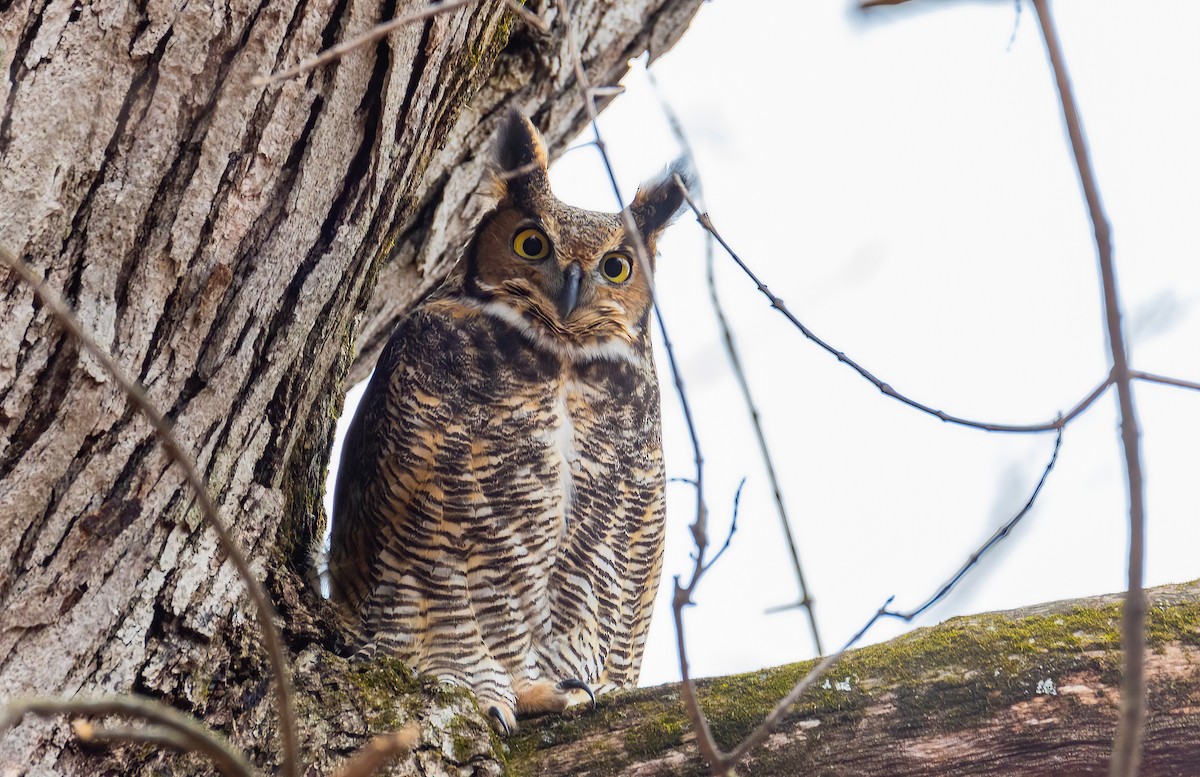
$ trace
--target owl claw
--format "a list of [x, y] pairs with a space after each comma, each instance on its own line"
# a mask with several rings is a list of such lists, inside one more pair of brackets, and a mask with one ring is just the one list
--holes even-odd
[[506, 716], [503, 710], [498, 705], [492, 705], [487, 712], [488, 716], [491, 720], [493, 726], [500, 735], [507, 736], [511, 735], [516, 729], [516, 722], [513, 718], [510, 725], [509, 718], [512, 716]]
[[579, 690], [583, 691], [590, 697], [592, 710], [596, 708], [596, 700], [595, 695], [589, 685], [578, 679], [571, 678], [560, 681], [557, 686], [558, 691]]

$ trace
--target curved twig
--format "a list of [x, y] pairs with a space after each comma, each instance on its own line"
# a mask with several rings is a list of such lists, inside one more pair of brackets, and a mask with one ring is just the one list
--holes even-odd
[[984, 544], [977, 549], [959, 569], [939, 590], [918, 607], [908, 612], [888, 610], [883, 615], [910, 622], [946, 597], [958, 583], [981, 559], [990, 550], [1004, 540], [1032, 508], [1057, 461], [1063, 437], [1063, 431], [1060, 427], [1057, 433], [1052, 455], [1032, 493], [1020, 511], [1012, 518], [998, 529]]
[[17, 724], [27, 714], [49, 717], [62, 714], [98, 716], [113, 715], [137, 719], [155, 724], [143, 729], [120, 727], [101, 727], [86, 721], [75, 721], [71, 727], [81, 741], [117, 741], [164, 744], [180, 750], [199, 752], [209, 757], [225, 777], [253, 777], [256, 773], [247, 760], [218, 734], [195, 719], [153, 699], [133, 696], [115, 696], [90, 699], [47, 699], [35, 698], [17, 699], [9, 703], [0, 713], [0, 733]]
[[788, 319], [804, 336], [848, 366], [873, 385], [882, 393], [928, 415], [935, 417], [944, 422], [987, 431], [1011, 433], [1042, 433], [1060, 430], [1090, 406], [1095, 400], [1114, 381], [1111, 376], [1096, 387], [1075, 408], [1051, 421], [1037, 424], [1015, 425], [976, 421], [952, 415], [911, 398], [899, 392], [842, 352], [838, 350], [818, 336], [794, 315], [786, 306], [736, 253], [715, 228], [708, 214], [701, 210], [682, 181], [677, 178], [676, 183], [680, 187], [689, 206], [697, 217], [699, 222], [721, 245], [743, 272], [754, 282], [761, 293], [768, 298], [772, 306]]
[[1120, 300], [1116, 282], [1109, 225], [1103, 207], [1063, 55], [1047, 0], [1033, 0], [1057, 88], [1080, 182], [1091, 219], [1102, 284], [1106, 327], [1120, 412], [1121, 436], [1127, 479], [1130, 529], [1127, 588], [1122, 617], [1122, 645], [1125, 657], [1117, 731], [1109, 773], [1111, 777], [1133, 777], [1137, 772], [1146, 713], [1146, 693], [1144, 672], [1146, 603], [1143, 588], [1145, 510], [1139, 438], [1131, 381], [1132, 375], [1121, 325]]
[[[710, 232], [705, 232], [705, 273], [710, 299], [722, 337], [729, 362], [748, 412], [783, 531], [789, 554], [800, 591], [800, 599], [794, 604], [770, 608], [767, 612], [777, 612], [799, 606], [805, 610], [817, 655], [825, 653], [815, 614], [815, 600], [810, 593], [801, 563], [796, 540], [783, 498], [781, 485], [764, 431], [761, 416], [743, 367], [740, 353], [720, 299], [715, 278], [714, 239]], [[691, 166], [699, 195], [702, 184], [695, 155], [681, 121], [662, 92], [651, 71], [647, 69], [646, 76], [656, 94], [671, 131]], [[676, 185], [687, 188], [681, 177], [675, 174]]]
[[154, 434], [171, 460], [182, 469], [186, 480], [195, 493], [204, 522], [215, 532], [222, 547], [245, 585], [253, 603], [273, 675], [282, 744], [282, 770], [285, 777], [295, 777], [299, 771], [298, 742], [291, 687], [280, 634], [274, 621], [275, 611], [259, 581], [254, 577], [247, 560], [221, 519], [205, 484], [190, 457], [179, 444], [168, 422], [149, 400], [144, 392], [91, 336], [83, 330], [78, 320], [58, 295], [52, 290], [27, 266], [8, 251], [0, 247], [0, 259], [28, 284], [54, 317], [104, 368], [114, 379], [132, 404], [150, 421]]

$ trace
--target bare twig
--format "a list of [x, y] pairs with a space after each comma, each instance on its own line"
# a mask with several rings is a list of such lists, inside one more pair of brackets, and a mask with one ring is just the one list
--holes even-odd
[[1159, 375], [1136, 370], [1130, 370], [1129, 374], [1131, 378], [1139, 380], [1177, 387], [1200, 391], [1200, 382], [1190, 381], [1182, 379]]
[[598, 115], [594, 100], [594, 93], [582, 61], [582, 57], [565, 0], [556, 0], [565, 33], [578, 87], [594, 133], [596, 146], [599, 152], [617, 202], [625, 231], [633, 246], [640, 270], [649, 287], [656, 318], [692, 446], [696, 472], [694, 484], [697, 496], [696, 517], [690, 529], [697, 546], [698, 554], [702, 560], [707, 543], [707, 511], [703, 494], [703, 458], [693, 416], [670, 337], [656, 300], [653, 282], [652, 264], [644, 241], [629, 209], [624, 202], [604, 141], [598, 126]]
[[31, 698], [14, 700], [0, 711], [0, 733], [17, 724], [27, 714], [49, 717], [57, 715], [120, 716], [145, 721], [153, 725], [147, 729], [103, 728], [86, 721], [75, 721], [71, 726], [81, 741], [112, 740], [169, 744], [177, 749], [199, 752], [209, 757], [217, 768], [228, 777], [253, 777], [256, 773], [244, 757], [218, 734], [210, 730], [197, 720], [153, 699], [130, 696], [114, 696], [89, 699], [51, 699]]
[[727, 549], [736, 530], [741, 494], [746, 479], [742, 479], [736, 492], [730, 526], [725, 542], [711, 559], [706, 562], [707, 535], [693, 532], [693, 537], [696, 547], [690, 581], [686, 586], [681, 585], [679, 575], [674, 576], [673, 609], [677, 651], [681, 674], [681, 690], [686, 712], [697, 736], [697, 743], [703, 757], [713, 770], [713, 774], [725, 774], [729, 767], [726, 763], [726, 756], [720, 752], [711, 733], [707, 720], [699, 704], [691, 678], [683, 626], [682, 612], [685, 607], [693, 604], [692, 596], [700, 581]]
[[415, 746], [419, 737], [419, 726], [410, 724], [393, 732], [375, 737], [362, 748], [336, 772], [336, 777], [370, 777], [396, 758], [410, 752]]
[[[149, 745], [161, 748], [166, 747], [182, 752], [192, 752], [196, 750], [189, 739], [167, 727], [157, 726], [132, 727], [128, 726], [98, 726], [84, 719], [75, 719], [71, 725], [72, 731], [81, 742], [89, 744], [119, 744], [124, 743]], [[221, 770], [228, 777], [231, 773]]]
[[0, 259], [25, 281], [58, 321], [104, 368], [114, 379], [132, 404], [150, 421], [155, 435], [170, 459], [182, 469], [186, 480], [195, 493], [203, 519], [216, 534], [222, 547], [245, 585], [253, 603], [273, 675], [282, 744], [282, 770], [285, 777], [294, 777], [298, 772], [298, 745], [291, 687], [280, 635], [274, 621], [275, 612], [260, 582], [254, 577], [246, 558], [222, 521], [203, 481], [190, 457], [180, 446], [168, 422], [148, 399], [145, 393], [89, 334], [84, 332], [75, 316], [56, 293], [52, 290], [27, 266], [6, 250], [0, 248]]
[[[706, 278], [710, 299], [731, 367], [748, 412], [768, 479], [800, 591], [799, 600], [794, 604], [779, 608], [770, 608], [772, 612], [797, 606], [802, 607], [806, 612], [817, 655], [825, 654], [814, 610], [815, 601], [810, 593], [803, 570], [796, 541], [784, 502], [781, 485], [765, 435], [759, 410], [750, 388], [732, 330], [721, 303], [715, 278], [714, 239], [711, 232], [705, 231], [705, 258]], [[646, 75], [658, 99], [660, 107], [677, 142], [689, 162], [696, 180], [697, 200], [701, 199], [702, 183], [694, 152], [682, 123], [659, 86], [651, 71], [647, 70]], [[680, 176], [675, 174], [676, 184], [685, 190], [686, 186]]]
[[517, 0], [505, 0], [506, 4], [511, 11], [526, 24], [544, 34], [549, 32], [550, 26], [543, 18], [526, 8]]
[[697, 745], [702, 757], [715, 775], [725, 775], [730, 767], [725, 765], [725, 756], [718, 748], [712, 735], [710, 727], [696, 696], [695, 688], [691, 677], [683, 625], [683, 608], [691, 604], [691, 594], [703, 570], [703, 564], [698, 553], [693, 570], [691, 583], [686, 587], [681, 585], [679, 575], [674, 576], [674, 591], [672, 605], [674, 620], [677, 653], [681, 676], [681, 693], [686, 713], [696, 738]]
[[1063, 55], [1047, 0], [1033, 0], [1055, 79], [1081, 185], [1091, 219], [1102, 283], [1106, 326], [1121, 419], [1121, 435], [1129, 495], [1129, 523], [1128, 580], [1122, 620], [1122, 644], [1125, 656], [1120, 709], [1109, 777], [1131, 777], [1137, 773], [1145, 718], [1145, 686], [1144, 669], [1146, 603], [1143, 585], [1145, 511], [1138, 428], [1131, 381], [1132, 377], [1121, 325], [1120, 301], [1116, 281], [1109, 225], [1103, 207]]
[[951, 415], [910, 398], [896, 390], [840, 351], [819, 337], [799, 320], [738, 255], [715, 228], [708, 214], [702, 211], [686, 187], [677, 179], [689, 206], [696, 215], [699, 222], [720, 244], [739, 267], [756, 285], [759, 291], [768, 298], [772, 306], [783, 315], [808, 339], [852, 369], [875, 386], [880, 392], [913, 408], [948, 423], [994, 432], [1019, 433], [1041, 433], [1060, 430], [1088, 408], [1113, 382], [1112, 376], [1108, 377], [1095, 388], [1068, 413], [1060, 415], [1051, 421], [1038, 424], [1012, 425], [977, 421]]
[[833, 667], [853, 646], [857, 644], [870, 629], [885, 613], [894, 597], [889, 597], [864, 625], [861, 629], [852, 636], [839, 651], [823, 659], [780, 700], [760, 725], [743, 740], [728, 754], [727, 759], [730, 769], [756, 747], [761, 744], [780, 722], [788, 711], [821, 675]]
[[731, 519], [729, 528], [724, 542], [703, 568], [706, 571], [714, 566], [730, 546], [734, 535], [737, 530], [737, 522], [739, 513], [741, 496], [746, 482], [746, 478], [742, 478], [735, 493]]
[[889, 609], [894, 597], [885, 602], [860, 631], [853, 636], [839, 651], [818, 663], [775, 707], [759, 726], [730, 752], [721, 753], [711, 735], [708, 723], [689, 681], [687, 656], [682, 624], [682, 610], [687, 605], [699, 579], [711, 565], [696, 564], [691, 583], [686, 588], [675, 577], [675, 596], [673, 602], [677, 650], [684, 679], [681, 685], [685, 707], [697, 736], [697, 742], [703, 756], [710, 766], [713, 775], [726, 775], [743, 757], [764, 740], [803, 693], [848, 650], [853, 647], [880, 618], [891, 617], [910, 621], [943, 599], [971, 570], [985, 554], [1009, 536], [1013, 528], [1029, 513], [1055, 465], [1061, 446], [1063, 432], [1059, 428], [1052, 455], [1032, 493], [1020, 511], [975, 551], [957, 572], [920, 606], [908, 613]]
[[588, 79], [565, 0], [555, 0], [564, 28], [577, 82], [594, 134], [594, 141], [602, 160], [619, 207], [626, 234], [632, 243], [640, 270], [647, 281], [656, 318], [692, 446], [695, 470], [696, 515], [689, 528], [696, 548], [691, 583], [685, 588], [679, 585], [679, 577], [675, 576], [674, 611], [685, 707], [696, 733], [701, 752], [715, 770], [720, 762], [719, 754], [705, 718], [697, 702], [686, 659], [681, 610], [690, 600], [690, 595], [706, 568], [705, 559], [708, 545], [707, 512], [703, 487], [703, 457], [691, 409], [669, 334], [656, 300], [650, 257], [629, 209], [625, 204], [598, 125], [598, 116], [594, 100], [595, 94]]
[[475, 2], [475, 0], [444, 0], [420, 11], [379, 24], [352, 39], [336, 45], [292, 67], [269, 76], [260, 76], [251, 80], [251, 85], [257, 87], [266, 86], [296, 77], [336, 60], [361, 47], [382, 39], [392, 32], [404, 26]]
[[946, 597], [968, 572], [994, 547], [1008, 537], [1010, 533], [1032, 508], [1056, 463], [1064, 432], [1060, 427], [1057, 433], [1052, 455], [1039, 480], [1023, 507], [1007, 522], [991, 535], [987, 541], [970, 555], [966, 562], [943, 585], [938, 591], [913, 610], [905, 612], [887, 610], [884, 615], [906, 621], [911, 621]]
[[[595, 98], [600, 90], [593, 89], [582, 60], [582, 55], [574, 30], [570, 13], [564, 0], [556, 0], [568, 45], [568, 52], [571, 58], [578, 88], [594, 134], [594, 143], [598, 150], [618, 204], [621, 209], [620, 214], [627, 236], [632, 242], [640, 270], [650, 286], [651, 294], [654, 294], [652, 266], [647, 249], [629, 208], [625, 204], [605, 143], [598, 126], [598, 113], [595, 103]], [[661, 327], [661, 315], [659, 321]]]

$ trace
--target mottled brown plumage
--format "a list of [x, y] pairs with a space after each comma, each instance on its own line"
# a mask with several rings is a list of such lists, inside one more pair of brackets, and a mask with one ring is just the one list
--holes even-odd
[[[398, 656], [416, 670], [469, 686], [503, 732], [516, 729], [516, 713], [563, 709], [581, 689], [599, 691], [635, 684], [661, 568], [664, 508], [658, 389], [650, 341], [651, 281], [640, 268], [619, 215], [586, 211], [563, 204], [550, 193], [543, 142], [528, 120], [516, 113], [506, 120], [497, 143], [497, 207], [482, 218], [453, 275], [399, 323], [376, 368], [346, 437], [337, 480], [329, 566], [334, 597], [349, 615], [364, 651]], [[640, 191], [630, 209], [652, 257], [655, 237], [680, 207], [681, 197], [669, 175]]]

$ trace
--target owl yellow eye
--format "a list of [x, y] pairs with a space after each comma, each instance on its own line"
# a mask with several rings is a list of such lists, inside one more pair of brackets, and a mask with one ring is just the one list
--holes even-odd
[[626, 282], [631, 274], [631, 264], [629, 258], [621, 253], [614, 252], [606, 255], [601, 262], [601, 272], [606, 279], [614, 283], [620, 284]]
[[550, 252], [550, 242], [544, 233], [534, 228], [528, 228], [519, 232], [515, 237], [513, 243], [514, 251], [521, 257], [528, 260], [543, 260]]

